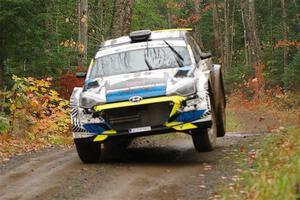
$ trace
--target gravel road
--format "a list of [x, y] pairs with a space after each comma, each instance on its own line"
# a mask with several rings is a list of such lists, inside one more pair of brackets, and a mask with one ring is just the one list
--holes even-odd
[[0, 166], [0, 200], [20, 199], [25, 200], [44, 199], [69, 199], [106, 200], [114, 199], [131, 200], [162, 199], [166, 200], [181, 199], [207, 199], [215, 194], [214, 190], [230, 181], [226, 178], [235, 175], [238, 165], [234, 161], [241, 144], [257, 141], [259, 137], [250, 134], [236, 133], [229, 133], [223, 138], [218, 138], [218, 146], [214, 151], [206, 153], [198, 153], [194, 150], [191, 137], [178, 135], [155, 136], [136, 140], [125, 152], [114, 153], [112, 157], [105, 151], [102, 161], [97, 164], [84, 164], [80, 161], [74, 148], [70, 149], [58, 148], [52, 148], [36, 153], [31, 153], [16, 157]]

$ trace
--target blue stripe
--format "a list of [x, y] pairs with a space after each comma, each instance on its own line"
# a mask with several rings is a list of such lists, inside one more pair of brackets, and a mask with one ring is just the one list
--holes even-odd
[[92, 123], [90, 124], [84, 124], [83, 127], [91, 134], [100, 134], [106, 131], [107, 130], [103, 127], [109, 126], [107, 124], [99, 123]]
[[106, 94], [106, 99], [108, 103], [116, 102], [121, 101], [128, 101], [130, 97], [137, 96], [139, 96], [145, 98], [160, 96], [164, 96], [166, 93], [166, 87], [165, 85], [163, 86], [158, 86], [147, 88], [131, 90], [115, 92], [111, 92]]
[[193, 111], [181, 113], [178, 115], [174, 121], [178, 122], [182, 122], [185, 123], [194, 121], [200, 119], [203, 115], [205, 111], [206, 110], [195, 110], [197, 111]]

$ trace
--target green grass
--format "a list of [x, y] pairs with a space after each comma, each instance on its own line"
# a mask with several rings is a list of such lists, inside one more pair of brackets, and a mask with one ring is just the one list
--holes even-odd
[[9, 129], [9, 121], [8, 117], [6, 117], [2, 114], [0, 112], [0, 134], [8, 131]]
[[227, 109], [226, 112], [226, 131], [229, 132], [235, 132], [245, 130], [245, 128], [241, 122], [240, 122], [236, 116], [234, 111], [229, 109]]
[[263, 141], [255, 146], [248, 146], [239, 159], [243, 159], [243, 171], [240, 175], [242, 181], [235, 182], [233, 186], [228, 190], [228, 186], [221, 191], [221, 199], [232, 199], [275, 200], [280, 200], [284, 199], [291, 200], [300, 200], [300, 128], [290, 127], [277, 134], [273, 134], [263, 138]]

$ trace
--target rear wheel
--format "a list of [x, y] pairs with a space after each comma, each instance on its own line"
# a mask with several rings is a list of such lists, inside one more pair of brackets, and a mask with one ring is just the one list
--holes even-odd
[[213, 70], [211, 78], [211, 85], [212, 87], [210, 92], [212, 93], [211, 97], [213, 100], [213, 102], [215, 110], [215, 114], [217, 125], [217, 137], [222, 137], [225, 135], [226, 131], [226, 117], [225, 110], [226, 104], [224, 87], [221, 69], [217, 69], [217, 68]]
[[219, 105], [218, 109], [217, 126], [217, 135], [218, 137], [222, 137], [225, 136], [226, 130], [226, 121], [225, 104], [225, 96], [223, 96], [224, 100], [224, 101], [222, 100]]
[[101, 143], [97, 142], [89, 141], [82, 141], [79, 139], [75, 140], [75, 144], [77, 151], [78, 154], [82, 162], [87, 163], [95, 163], [100, 161], [101, 149]]

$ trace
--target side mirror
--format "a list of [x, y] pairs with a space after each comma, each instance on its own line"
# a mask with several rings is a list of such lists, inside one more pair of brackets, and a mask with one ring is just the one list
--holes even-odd
[[76, 77], [79, 78], [85, 78], [87, 74], [86, 72], [76, 72]]
[[207, 59], [212, 57], [212, 53], [210, 52], [203, 52], [202, 54], [201, 52], [200, 58], [203, 59]]

